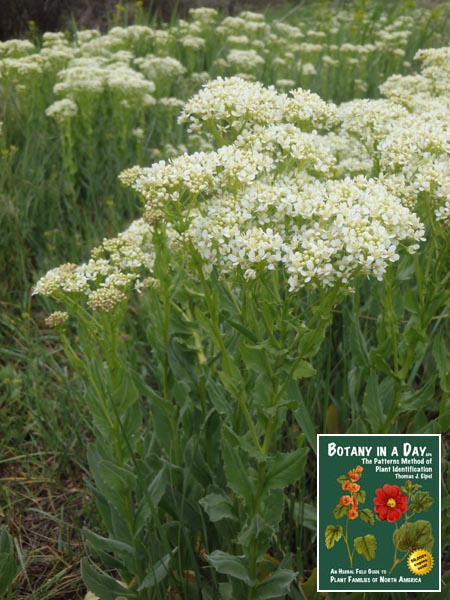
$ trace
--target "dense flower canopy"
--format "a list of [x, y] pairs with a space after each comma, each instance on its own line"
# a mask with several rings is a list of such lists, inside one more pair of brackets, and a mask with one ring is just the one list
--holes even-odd
[[[79, 267], [64, 265], [48, 274], [37, 285], [34, 292], [61, 297], [60, 292], [85, 294], [89, 308], [111, 310], [126, 298], [130, 288], [143, 289], [152, 278], [154, 234], [162, 235], [174, 261], [194, 253], [200, 259], [204, 276], [209, 276], [214, 269], [220, 277], [252, 280], [274, 270], [282, 271], [289, 291], [295, 292], [307, 286], [315, 288], [349, 284], [354, 277], [363, 275], [382, 280], [390, 263], [398, 261], [403, 250], [414, 254], [425, 237], [424, 215], [443, 222], [448, 220], [450, 124], [450, 100], [447, 86], [436, 87], [434, 63], [441, 67], [448, 49], [423, 50], [418, 56], [425, 64], [419, 84], [400, 100], [403, 78], [394, 77], [382, 88], [388, 99], [351, 101], [337, 106], [300, 87], [286, 92], [235, 76], [207, 82], [184, 106], [179, 120], [187, 124], [190, 135], [182, 153], [147, 167], [134, 166], [119, 175], [123, 184], [133, 189], [144, 201], [144, 216], [116, 239], [127, 248], [126, 261], [116, 253], [97, 254], [87, 263]], [[104, 249], [115, 242], [105, 242]]]

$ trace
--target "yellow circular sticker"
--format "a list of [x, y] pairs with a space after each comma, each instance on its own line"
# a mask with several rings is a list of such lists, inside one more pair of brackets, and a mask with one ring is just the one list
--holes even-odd
[[408, 557], [407, 561], [407, 565], [409, 569], [413, 574], [418, 575], [425, 575], [429, 573], [432, 569], [434, 560], [432, 554], [428, 550], [418, 549], [411, 552]]

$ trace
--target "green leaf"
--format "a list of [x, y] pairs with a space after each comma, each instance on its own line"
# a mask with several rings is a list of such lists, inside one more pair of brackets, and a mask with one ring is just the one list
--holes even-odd
[[366, 492], [363, 490], [359, 490], [359, 491], [354, 494], [354, 495], [356, 499], [359, 503], [365, 503], [366, 499]]
[[150, 412], [152, 424], [155, 434], [162, 446], [164, 448], [170, 453], [173, 444], [172, 435], [172, 428], [171, 423], [174, 416], [174, 408], [172, 403], [166, 401], [150, 389], [147, 394], [149, 398], [150, 406]]
[[253, 396], [255, 404], [258, 408], [264, 409], [273, 410], [272, 404], [273, 396], [273, 379], [271, 378], [263, 371], [256, 375], [255, 381], [253, 385]]
[[[298, 408], [294, 412], [294, 416], [299, 426], [304, 433], [314, 453], [317, 454], [317, 432], [306, 403], [303, 400], [299, 393], [300, 399], [297, 404]], [[288, 387], [287, 392], [290, 396], [291, 388], [295, 387], [298, 392], [298, 385], [296, 382], [292, 382]]]
[[415, 315], [419, 315], [420, 308], [418, 298], [415, 288], [414, 291], [411, 287], [407, 287], [405, 291], [404, 298], [404, 307], [410, 312]]
[[380, 393], [377, 374], [371, 373], [369, 376], [363, 400], [364, 413], [367, 419], [367, 421], [373, 432], [376, 432], [380, 430], [383, 424], [385, 419], [383, 411], [383, 407], [380, 396]]
[[272, 489], [264, 494], [262, 505], [260, 509], [261, 517], [274, 528], [277, 528], [281, 520], [284, 507], [284, 491], [281, 489]]
[[401, 552], [408, 552], [417, 549], [422, 549], [431, 551], [434, 543], [434, 539], [430, 522], [425, 520], [419, 520], [412, 523], [410, 522], [405, 523], [398, 529], [394, 531], [393, 538], [394, 545], [398, 547]]
[[343, 534], [343, 530], [342, 526], [336, 526], [328, 525], [325, 531], [325, 544], [327, 549], [333, 548], [335, 544], [340, 540]]
[[440, 384], [442, 391], [448, 393], [450, 392], [450, 364], [449, 357], [450, 353], [447, 346], [443, 331], [440, 331], [436, 336], [433, 345], [433, 354], [436, 364], [439, 376]]
[[345, 303], [343, 311], [345, 327], [347, 333], [346, 340], [350, 347], [350, 355], [355, 358], [357, 365], [367, 368], [369, 367], [369, 356], [365, 337], [361, 331], [360, 322], [357, 316], [358, 313], [351, 307]]
[[7, 592], [11, 585], [17, 573], [17, 568], [14, 557], [14, 550], [12, 540], [4, 526], [0, 530], [0, 595]]
[[293, 376], [294, 379], [301, 379], [313, 377], [317, 372], [315, 368], [309, 362], [304, 360], [300, 360], [294, 371]]
[[206, 385], [208, 396], [214, 406], [215, 409], [219, 414], [228, 417], [231, 421], [233, 413], [232, 403], [227, 397], [223, 387], [220, 383], [215, 381], [213, 378], [209, 378]]
[[110, 552], [122, 556], [136, 558], [136, 550], [131, 546], [121, 541], [110, 538], [106, 538], [86, 529], [82, 530], [89, 544], [93, 550]]
[[236, 321], [231, 320], [226, 317], [225, 316], [225, 321], [228, 323], [235, 329], [241, 333], [254, 344], [256, 344], [258, 340], [257, 339], [253, 332]]
[[305, 467], [308, 448], [299, 448], [292, 453], [277, 453], [267, 461], [267, 471], [264, 485], [266, 490], [271, 489], [283, 489], [288, 485], [293, 484], [302, 477]]
[[422, 488], [422, 485], [414, 483], [413, 484], [411, 480], [406, 480], [405, 485], [401, 487], [401, 491], [405, 494], [408, 495], [412, 495], [412, 493]]
[[85, 558], [81, 560], [81, 570], [82, 578], [88, 590], [99, 596], [103, 600], [116, 600], [117, 596], [120, 596], [137, 600], [138, 597], [136, 592], [129, 590], [123, 586], [116, 580], [99, 569], [90, 564], [89, 560]]
[[428, 491], [417, 491], [413, 496], [410, 502], [409, 507], [411, 514], [413, 514], [428, 510], [430, 508], [434, 501], [430, 495]]
[[299, 500], [301, 501], [296, 501], [294, 505], [293, 516], [296, 521], [300, 523], [302, 527], [306, 528], [315, 533], [317, 530], [317, 508], [315, 505]]
[[213, 522], [217, 522], [226, 519], [236, 520], [236, 518], [232, 511], [232, 505], [227, 497], [224, 495], [214, 493], [210, 493], [199, 500], [199, 503], [208, 515], [210, 520]]
[[373, 560], [375, 557], [377, 546], [377, 542], [375, 536], [370, 534], [364, 536], [355, 538], [354, 541], [354, 546], [357, 553], [361, 555], [368, 560]]
[[123, 370], [120, 373], [115, 375], [114, 379], [119, 379], [118, 383], [114, 385], [111, 393], [112, 401], [122, 415], [124, 411], [132, 406], [139, 398], [139, 394], [132, 378]]
[[266, 551], [275, 528], [262, 519], [259, 515], [255, 515], [251, 519], [249, 523], [244, 526], [238, 536], [237, 541], [244, 549], [248, 549], [253, 544], [257, 544], [257, 551], [263, 555]]
[[299, 355], [305, 358], [310, 358], [316, 355], [320, 348], [324, 339], [327, 326], [328, 319], [323, 319], [317, 326], [315, 329], [303, 328], [301, 329], [299, 343], [297, 349], [298, 355]]
[[302, 593], [303, 598], [306, 600], [315, 600], [317, 597], [317, 568], [314, 568], [311, 574], [307, 580], [303, 583], [300, 586]]
[[340, 475], [337, 479], [336, 481], [341, 485], [349, 481], [349, 479], [348, 475]]
[[400, 401], [401, 407], [400, 412], [410, 411], [414, 411], [425, 406], [434, 399], [436, 386], [436, 375], [432, 374], [428, 379], [424, 385], [421, 388], [407, 391], [402, 393]]
[[219, 377], [223, 385], [230, 395], [236, 400], [240, 397], [241, 391], [243, 388], [243, 382], [242, 377], [240, 373], [236, 368], [232, 368], [232, 374], [222, 370], [218, 372]]
[[262, 344], [250, 345], [251, 344], [242, 343], [239, 347], [239, 351], [246, 368], [257, 373], [263, 372], [264, 374], [266, 371], [264, 364], [263, 356], [266, 351], [266, 345]]
[[102, 493], [110, 499], [113, 497], [129, 493], [135, 488], [136, 482], [136, 476], [131, 470], [117, 465], [110, 461], [103, 458], [98, 448], [91, 446], [88, 451], [88, 459], [91, 472], [98, 487]]
[[361, 510], [360, 509], [359, 513], [361, 520], [371, 525], [374, 525], [375, 521], [374, 515], [371, 509], [365, 508]]
[[219, 550], [216, 550], [209, 555], [205, 555], [205, 559], [220, 573], [234, 577], [244, 582], [250, 586], [255, 586], [255, 581], [250, 578], [248, 564], [245, 556], [234, 556]]
[[344, 506], [340, 504], [337, 504], [333, 510], [333, 514], [336, 519], [339, 519], [346, 515], [350, 507], [348, 506]]
[[170, 561], [174, 554], [178, 551], [178, 547], [175, 547], [155, 564], [151, 568], [150, 573], [148, 573], [139, 587], [138, 592], [148, 588], [153, 587], [162, 581], [168, 574], [168, 568]]
[[296, 577], [297, 573], [289, 569], [278, 569], [275, 573], [257, 587], [253, 596], [255, 600], [265, 600], [278, 599], [284, 596], [288, 593], [290, 584]]
[[229, 487], [239, 496], [244, 499], [245, 503], [250, 506], [253, 497], [254, 485], [248, 474], [248, 467], [244, 464], [243, 455], [239, 447], [239, 440], [231, 430], [223, 426], [222, 443], [222, 452], [224, 464], [224, 469]]
[[7, 592], [11, 585], [15, 577], [16, 573], [16, 567], [13, 555], [6, 553], [0, 553], [0, 595]]

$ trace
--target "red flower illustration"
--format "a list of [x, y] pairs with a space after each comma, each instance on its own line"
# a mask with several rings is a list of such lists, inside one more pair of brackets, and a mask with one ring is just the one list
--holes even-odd
[[389, 522], [394, 522], [400, 519], [403, 513], [407, 511], [407, 496], [402, 494], [399, 486], [386, 484], [383, 487], [376, 490], [376, 496], [374, 499], [374, 509], [381, 521], [382, 520], [386, 520]]

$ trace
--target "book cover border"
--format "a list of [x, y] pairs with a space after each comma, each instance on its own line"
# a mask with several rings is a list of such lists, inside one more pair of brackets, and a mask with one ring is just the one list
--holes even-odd
[[[385, 593], [398, 593], [406, 592], [437, 593], [441, 592], [441, 530], [442, 526], [441, 519], [441, 496], [442, 492], [441, 487], [441, 457], [442, 447], [441, 434], [437, 433], [427, 434], [371, 434], [367, 433], [355, 434], [341, 434], [317, 434], [317, 534], [317, 592], [331, 592], [368, 593], [372, 592]], [[438, 481], [438, 518], [439, 522], [438, 529], [438, 545], [436, 565], [438, 572], [438, 589], [419, 589], [415, 588], [389, 589], [377, 587], [373, 587], [369, 589], [350, 589], [346, 590], [342, 589], [322, 589], [320, 586], [320, 537], [323, 533], [320, 529], [320, 438], [342, 438], [371, 437], [375, 438], [396, 437], [404, 437], [405, 441], [411, 438], [432, 437], [438, 438], [438, 473], [437, 477]]]

